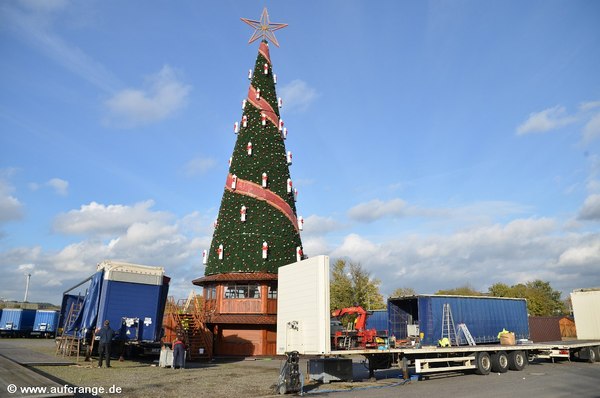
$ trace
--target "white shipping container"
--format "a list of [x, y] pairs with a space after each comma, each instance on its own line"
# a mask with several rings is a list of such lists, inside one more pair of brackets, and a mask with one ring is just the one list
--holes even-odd
[[318, 256], [278, 268], [278, 286], [277, 347], [277, 354], [282, 355], [288, 352], [297, 351], [302, 355], [317, 355], [326, 354], [331, 351], [330, 330], [329, 256]]
[[580, 289], [574, 290], [571, 294], [571, 298], [573, 309], [574, 317], [577, 333], [578, 340], [596, 340], [600, 339], [600, 288], [593, 288], [591, 289]]

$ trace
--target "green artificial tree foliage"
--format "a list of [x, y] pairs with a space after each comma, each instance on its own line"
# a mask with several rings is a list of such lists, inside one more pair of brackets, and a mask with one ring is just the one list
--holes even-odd
[[[225, 188], [206, 265], [205, 275], [236, 272], [262, 272], [277, 273], [278, 267], [297, 261], [296, 248], [302, 246], [298, 228], [294, 192], [288, 192], [288, 180], [290, 176], [284, 139], [278, 125], [279, 117], [279, 110], [272, 67], [270, 61], [267, 41], [263, 41], [260, 46], [251, 80], [249, 94], [240, 119], [247, 117], [247, 126], [243, 127], [241, 121], [230, 164], [228, 182], [234, 174], [238, 182], [236, 190], [229, 184]], [[271, 119], [262, 124], [262, 114], [265, 109], [272, 110]], [[267, 173], [268, 183], [266, 188], [262, 187], [262, 174]], [[263, 241], [268, 245], [267, 259], [263, 258]], [[246, 210], [246, 221], [241, 221], [241, 211], [243, 205]], [[251, 94], [260, 88], [260, 100]], [[223, 246], [222, 260], [219, 257], [219, 245]], [[252, 144], [251, 154], [248, 153], [248, 143]], [[243, 189], [243, 183], [252, 188]], [[267, 63], [267, 74], [263, 72]]]

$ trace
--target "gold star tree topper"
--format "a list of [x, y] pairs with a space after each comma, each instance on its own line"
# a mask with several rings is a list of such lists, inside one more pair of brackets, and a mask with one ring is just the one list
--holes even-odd
[[276, 45], [279, 48], [279, 44], [274, 34], [274, 31], [284, 28], [288, 26], [288, 24], [276, 23], [270, 23], [269, 17], [266, 6], [263, 10], [260, 21], [245, 19], [247, 18], [241, 18], [241, 20], [255, 29], [248, 43], [250, 44], [260, 38], [264, 38]]

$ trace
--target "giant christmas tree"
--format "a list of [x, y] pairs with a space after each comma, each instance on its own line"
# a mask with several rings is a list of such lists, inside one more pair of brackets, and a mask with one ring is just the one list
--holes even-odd
[[289, 170], [292, 160], [291, 152], [286, 151], [285, 142], [287, 131], [279, 112], [282, 103], [276, 94], [276, 76], [273, 72], [268, 42], [278, 45], [273, 32], [287, 25], [271, 23], [265, 8], [260, 21], [241, 19], [256, 29], [249, 43], [262, 38], [254, 68], [248, 72], [250, 83], [247, 98], [243, 99], [241, 119], [233, 125], [237, 137], [230, 164], [210, 249], [202, 254], [205, 266], [205, 276], [192, 281], [195, 285], [202, 286], [207, 323], [215, 336], [215, 353], [221, 355], [275, 355], [277, 298], [277, 268], [303, 258], [300, 234], [302, 219], [297, 216], [295, 203], [297, 192], [293, 185]]
[[264, 272], [277, 273], [278, 267], [296, 261], [301, 251], [300, 227], [297, 216], [295, 202], [296, 193], [290, 176], [291, 152], [286, 152], [285, 143], [287, 131], [279, 112], [280, 101], [276, 94], [276, 76], [273, 72], [267, 41], [262, 39], [253, 71], [249, 71], [250, 85], [247, 98], [243, 102], [242, 119], [234, 125], [234, 130], [238, 134], [232, 157], [213, 237], [206, 264], [205, 275], [235, 272]]

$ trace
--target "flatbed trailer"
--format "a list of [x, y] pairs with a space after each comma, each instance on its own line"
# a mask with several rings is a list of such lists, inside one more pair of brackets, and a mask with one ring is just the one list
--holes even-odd
[[409, 365], [414, 365], [414, 372], [418, 374], [452, 371], [474, 370], [479, 374], [485, 375], [494, 372], [503, 373], [509, 370], [522, 370], [532, 358], [561, 359], [567, 359], [577, 358], [591, 362], [600, 362], [600, 341], [588, 340], [574, 340], [564, 341], [511, 345], [490, 344], [470, 346], [446, 347], [427, 346], [420, 348], [405, 347], [401, 348], [358, 350], [339, 350], [331, 351], [324, 357], [346, 357], [359, 355], [367, 358], [370, 377], [374, 377], [374, 371], [380, 369], [388, 369], [392, 367], [400, 367], [406, 372]]
[[[329, 287], [329, 258], [325, 256], [318, 256], [279, 268], [277, 343], [277, 354], [288, 356], [289, 369], [296, 369], [299, 354], [330, 358], [362, 356], [368, 361], [369, 374], [373, 378], [375, 370], [400, 367], [408, 377], [408, 367], [413, 366], [416, 374], [426, 374], [438, 372], [474, 370], [477, 374], [503, 373], [509, 370], [523, 370], [532, 358], [565, 359], [569, 360], [573, 358], [594, 362], [600, 361], [600, 339], [545, 342], [535, 343], [521, 341], [514, 345], [489, 344], [465, 345], [444, 347], [430, 346], [404, 346], [392, 348], [381, 346], [377, 349], [331, 350]], [[290, 391], [291, 386], [288, 378], [281, 372], [279, 386], [286, 385], [285, 390]]]

